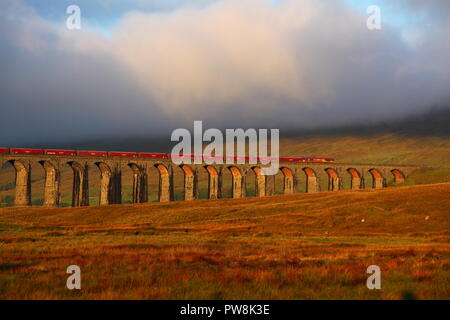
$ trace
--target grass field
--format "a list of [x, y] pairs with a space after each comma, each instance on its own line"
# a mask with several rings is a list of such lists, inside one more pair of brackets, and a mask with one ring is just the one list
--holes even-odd
[[[41, 208], [0, 208], [0, 299], [234, 299], [450, 299], [450, 183], [374, 190], [330, 192], [232, 200], [228, 199], [205, 201], [162, 203], [98, 207], [49, 209]], [[82, 290], [66, 290], [66, 267], [73, 264], [80, 265], [82, 274]], [[381, 290], [368, 290], [366, 286], [366, 268], [373, 264], [381, 266]]]

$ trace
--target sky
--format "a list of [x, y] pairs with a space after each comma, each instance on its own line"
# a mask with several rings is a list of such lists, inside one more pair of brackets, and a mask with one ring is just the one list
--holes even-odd
[[[449, 105], [450, 99], [450, 1], [430, 0], [130, 0], [0, 0], [0, 145], [48, 143], [123, 136], [170, 137], [170, 132], [177, 128], [192, 128], [194, 120], [203, 120], [205, 128], [278, 128], [282, 131], [365, 123], [397, 119], [425, 111], [431, 107]], [[66, 26], [66, 8], [74, 3], [81, 8], [81, 30], [68, 30]], [[365, 11], [369, 5], [378, 5], [381, 11], [381, 30], [369, 30], [366, 24], [369, 14]]]

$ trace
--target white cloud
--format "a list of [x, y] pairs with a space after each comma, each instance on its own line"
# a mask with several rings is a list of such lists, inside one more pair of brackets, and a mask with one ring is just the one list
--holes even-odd
[[[165, 113], [188, 118], [234, 120], [239, 116], [256, 118], [283, 124], [283, 115], [286, 123], [303, 125], [336, 121], [360, 120], [367, 116], [377, 117], [402, 114], [441, 101], [445, 96], [430, 87], [430, 81], [440, 87], [442, 79], [448, 77], [448, 69], [441, 65], [431, 73], [422, 73], [433, 67], [424, 55], [425, 48], [411, 48], [398, 31], [387, 26], [381, 31], [370, 31], [365, 28], [366, 16], [342, 4], [325, 1], [287, 1], [276, 4], [257, 0], [229, 0], [214, 4], [205, 9], [182, 9], [166, 14], [147, 14], [135, 13], [127, 15], [113, 33], [114, 53], [129, 66]], [[442, 57], [450, 51], [434, 52]]]

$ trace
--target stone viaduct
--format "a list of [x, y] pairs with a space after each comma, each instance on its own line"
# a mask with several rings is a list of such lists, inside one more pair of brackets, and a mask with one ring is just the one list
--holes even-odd
[[[122, 171], [131, 169], [133, 174], [133, 182], [132, 203], [143, 203], [148, 201], [148, 172], [150, 167], [155, 167], [159, 173], [159, 185], [158, 198], [160, 202], [174, 201], [174, 191], [173, 172], [175, 165], [172, 161], [165, 159], [151, 159], [129, 158], [31, 155], [14, 155], [6, 154], [0, 156], [0, 167], [5, 163], [10, 162], [15, 169], [15, 198], [14, 205], [19, 206], [31, 206], [31, 165], [38, 163], [43, 167], [45, 174], [44, 196], [43, 205], [49, 207], [56, 207], [60, 205], [60, 174], [62, 167], [69, 165], [73, 171], [72, 206], [89, 206], [88, 168], [94, 166], [98, 168], [101, 179], [99, 204], [104, 205], [122, 203]], [[304, 192], [312, 193], [320, 191], [337, 191], [343, 189], [343, 180], [349, 178], [348, 189], [356, 190], [366, 188], [382, 188], [387, 187], [387, 178], [392, 179], [395, 184], [403, 183], [410, 173], [420, 167], [414, 166], [388, 165], [374, 165], [312, 162], [298, 163], [280, 163], [280, 171], [283, 177], [283, 194], [290, 194], [299, 193], [301, 188]], [[184, 200], [188, 201], [198, 198], [199, 171], [206, 171], [208, 179], [208, 199], [222, 198], [222, 178], [225, 171], [230, 172], [232, 177], [231, 192], [232, 198], [241, 198], [246, 196], [246, 180], [250, 172], [254, 172], [255, 188], [255, 196], [272, 196], [275, 192], [275, 176], [264, 176], [260, 165], [240, 164], [220, 164], [208, 165], [204, 164], [188, 165], [179, 165], [184, 175]], [[326, 187], [321, 189], [319, 181], [326, 181]]]

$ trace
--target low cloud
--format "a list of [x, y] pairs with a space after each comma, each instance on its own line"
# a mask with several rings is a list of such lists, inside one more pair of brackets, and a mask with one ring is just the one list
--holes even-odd
[[[23, 2], [7, 1], [0, 3], [0, 73], [1, 139], [5, 144], [93, 138], [121, 135], [157, 135], [179, 126], [192, 127], [192, 120], [203, 120], [208, 127], [274, 127], [290, 129], [368, 122], [405, 116], [436, 104], [443, 104], [449, 101], [450, 66], [448, 60], [450, 53], [450, 23], [445, 19], [437, 19], [434, 23], [414, 32], [422, 36], [413, 45], [405, 36], [405, 31], [383, 24], [383, 30], [371, 31], [366, 28], [366, 15], [341, 2], [302, 0], [283, 1], [275, 3], [263, 0], [224, 0], [200, 7], [184, 6], [170, 11], [145, 13], [137, 11], [127, 13], [119, 22], [108, 37], [91, 30], [67, 31], [63, 25], [45, 20]], [[417, 10], [418, 6], [427, 8], [430, 15], [441, 15], [435, 2], [418, 2], [413, 5], [397, 4], [405, 10]]]

